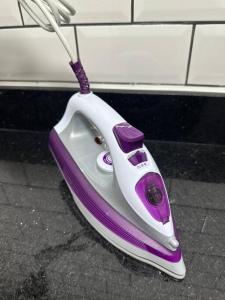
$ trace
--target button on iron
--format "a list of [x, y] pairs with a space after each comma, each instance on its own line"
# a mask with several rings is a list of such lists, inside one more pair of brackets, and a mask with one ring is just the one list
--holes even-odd
[[147, 161], [147, 157], [146, 153], [141, 151], [138, 151], [128, 159], [132, 164], [133, 165], [135, 166], [139, 164], [140, 163]]
[[124, 122], [125, 123], [116, 124], [118, 125], [114, 126], [113, 131], [119, 145], [123, 152], [128, 153], [136, 149], [141, 148], [142, 148], [144, 140], [144, 134], [139, 130], [128, 123]]

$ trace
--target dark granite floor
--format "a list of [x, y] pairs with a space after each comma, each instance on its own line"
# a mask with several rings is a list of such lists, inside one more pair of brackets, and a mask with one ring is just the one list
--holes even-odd
[[[198, 167], [203, 164], [204, 159], [196, 165], [192, 159], [197, 153], [188, 146], [186, 153], [188, 157], [189, 167], [182, 163], [185, 154], [176, 155], [176, 164], [164, 164], [165, 158], [170, 162], [170, 157], [174, 157], [170, 147], [156, 148], [157, 161], [167, 176], [166, 181], [170, 195], [172, 208], [180, 236], [185, 261], [187, 268], [187, 276], [183, 281], [177, 282], [163, 275], [156, 269], [138, 262], [121, 253], [100, 237], [87, 223], [83, 218], [76, 207], [56, 167], [50, 159], [46, 149], [40, 146], [45, 143], [45, 135], [37, 142], [35, 134], [17, 134], [12, 138], [10, 132], [0, 135], [2, 140], [0, 154], [0, 225], [1, 229], [0, 244], [0, 299], [161, 299], [225, 299], [225, 192], [224, 165], [220, 166], [217, 162], [223, 163], [223, 151], [220, 147], [220, 159], [206, 165], [209, 169], [207, 174], [201, 174], [204, 169]], [[205, 162], [207, 157], [213, 157], [214, 150], [205, 148], [200, 151], [205, 154]]]

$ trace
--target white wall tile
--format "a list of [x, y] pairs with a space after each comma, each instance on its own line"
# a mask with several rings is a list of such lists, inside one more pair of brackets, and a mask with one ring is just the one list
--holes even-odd
[[100, 82], [116, 82], [139, 83], [154, 83], [183, 84], [185, 80], [190, 41], [192, 28], [192, 25], [141, 25], [129, 26], [84, 26], [78, 27], [78, 37], [80, 54], [88, 75], [91, 81]]
[[[106, 23], [125, 22], [129, 22], [131, 19], [131, 0], [69, 0], [69, 3], [75, 8], [77, 12], [75, 16], [71, 17], [71, 24], [80, 23]], [[35, 24], [34, 22], [26, 12], [26, 11], [22, 10], [25, 24], [28, 25]]]
[[225, 0], [134, 0], [134, 17], [135, 21], [180, 21], [203, 20], [225, 20]]
[[19, 10], [18, 5], [16, 0], [0, 0], [0, 27], [7, 26], [11, 26], [22, 25], [22, 22]]
[[189, 76], [188, 82], [192, 84], [213, 85], [225, 85], [225, 25], [200, 25], [196, 27], [193, 46]]
[[[55, 34], [47, 32], [39, 28], [21, 28], [19, 29], [4, 29], [0, 30], [0, 80], [21, 80], [40, 81], [44, 80], [63, 81], [72, 81], [74, 77], [68, 65], [70, 59]], [[75, 46], [74, 29], [71, 27], [67, 28], [65, 26], [62, 30], [75, 52]]]

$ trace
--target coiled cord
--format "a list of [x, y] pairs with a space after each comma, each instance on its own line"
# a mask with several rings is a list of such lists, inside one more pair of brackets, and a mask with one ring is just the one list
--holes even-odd
[[[73, 63], [77, 60], [67, 40], [66, 40], [59, 27], [62, 23], [66, 24], [70, 24], [70, 16], [74, 16], [76, 12], [74, 8], [64, 0], [18, 0], [21, 5], [36, 23], [42, 27], [45, 30], [52, 32], [56, 32], [63, 45], [67, 52], [70, 58]], [[30, 6], [32, 1], [41, 11], [46, 19], [47, 19], [48, 23], [43, 20], [35, 11], [34, 7]]]
[[[75, 15], [76, 11], [66, 0], [18, 0], [21, 5], [36, 23], [41, 26], [45, 30], [51, 32], [55, 32], [58, 36], [69, 56], [71, 60], [70, 65], [76, 76], [80, 85], [80, 93], [85, 94], [90, 93], [90, 89], [88, 79], [81, 63], [73, 52], [68, 42], [64, 36], [59, 28], [61, 24], [70, 24], [70, 16]], [[46, 22], [36, 13], [34, 8], [35, 6], [39, 8], [44, 16], [48, 22]], [[32, 7], [32, 1], [36, 5]]]

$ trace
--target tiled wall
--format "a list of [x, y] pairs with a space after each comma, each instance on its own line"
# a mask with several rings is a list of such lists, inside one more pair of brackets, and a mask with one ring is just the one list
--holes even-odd
[[[78, 12], [72, 19], [71, 24], [62, 29], [74, 50], [80, 57], [94, 88], [103, 89], [143, 91], [152, 91], [159, 90], [183, 92], [190, 91], [225, 93], [225, 0], [156, 0], [70, 0]], [[69, 67], [67, 54], [62, 47], [55, 34], [50, 34], [37, 27], [27, 13], [20, 8], [16, 0], [0, 0], [0, 86], [5, 87], [23, 86], [28, 87], [50, 87], [69, 88], [73, 87], [73, 75]]]

